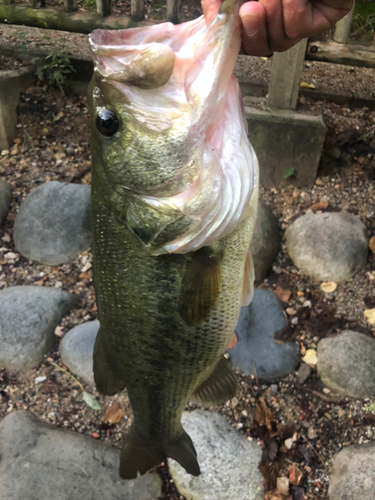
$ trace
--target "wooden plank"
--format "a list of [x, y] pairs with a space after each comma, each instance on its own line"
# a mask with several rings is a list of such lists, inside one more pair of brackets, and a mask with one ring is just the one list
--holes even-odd
[[368, 46], [363, 46], [351, 44], [346, 44], [346, 45], [331, 41], [325, 42], [313, 41], [309, 43], [306, 55], [306, 59], [337, 64], [341, 64], [362, 67], [375, 68], [375, 51], [374, 47]]
[[181, 1], [179, 0], [167, 0], [167, 20], [175, 24], [179, 23]]
[[353, 6], [350, 12], [342, 19], [337, 23], [335, 29], [333, 39], [336, 42], [340, 43], [345, 44], [348, 42], [351, 24], [352, 22], [354, 10], [354, 4], [353, 2]]
[[67, 12], [72, 12], [78, 9], [77, 0], [64, 0], [64, 10]]
[[297, 102], [300, 80], [301, 78], [307, 43], [307, 39], [306, 38], [287, 51], [282, 53], [274, 53], [272, 63], [268, 97], [267, 104], [270, 108], [285, 109], [295, 109]]
[[140, 21], [144, 19], [145, 15], [145, 7], [144, 0], [131, 0], [131, 19], [134, 21]]
[[105, 17], [110, 15], [111, 13], [111, 0], [96, 0], [97, 13], [102, 17]]
[[[39, 9], [35, 9], [25, 5], [8, 5], [0, 4], [0, 22], [5, 22], [8, 24], [13, 24], [30, 26], [42, 28], [82, 33], [89, 33], [95, 29], [99, 28], [104, 29], [119, 29], [128, 28], [131, 22], [130, 17], [126, 16], [109, 16], [104, 18], [94, 12], [77, 11], [72, 13], [66, 13], [63, 9], [50, 7]], [[149, 24], [145, 22], [141, 24]]]

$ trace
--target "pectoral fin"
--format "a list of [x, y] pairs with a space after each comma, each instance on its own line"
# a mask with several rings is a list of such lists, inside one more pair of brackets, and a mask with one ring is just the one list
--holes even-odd
[[246, 258], [245, 264], [244, 277], [243, 285], [242, 300], [242, 306], [248, 306], [251, 302], [253, 297], [254, 291], [254, 283], [255, 275], [253, 259], [252, 254], [250, 248]]
[[193, 393], [192, 398], [199, 404], [207, 406], [222, 404], [236, 395], [238, 386], [237, 379], [228, 361], [223, 356], [217, 364], [214, 370], [211, 374]]
[[114, 375], [101, 344], [100, 328], [96, 338], [94, 349], [93, 360], [94, 381], [99, 392], [104, 395], [112, 396], [122, 391], [125, 387], [125, 383]]
[[202, 248], [192, 254], [192, 259], [189, 263], [182, 283], [179, 304], [180, 315], [189, 326], [197, 326], [203, 323], [207, 319], [212, 308], [218, 300], [219, 294], [222, 288], [221, 256], [211, 254], [207, 248]]

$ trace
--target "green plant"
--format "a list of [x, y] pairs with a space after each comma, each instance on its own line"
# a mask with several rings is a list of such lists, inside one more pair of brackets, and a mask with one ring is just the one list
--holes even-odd
[[62, 87], [68, 76], [73, 73], [76, 73], [76, 71], [72, 65], [68, 57], [55, 54], [49, 54], [45, 59], [46, 64], [43, 65], [40, 69], [42, 74], [47, 80], [49, 85], [58, 86], [63, 93]]
[[292, 167], [290, 167], [286, 169], [284, 173], [284, 179], [290, 178], [291, 177], [295, 175], [295, 169]]

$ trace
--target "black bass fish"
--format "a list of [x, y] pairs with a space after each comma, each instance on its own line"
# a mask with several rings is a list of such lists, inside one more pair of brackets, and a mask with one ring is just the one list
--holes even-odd
[[231, 74], [242, 42], [238, 0], [226, 0], [213, 20], [207, 26], [203, 17], [177, 26], [167, 23], [149, 27], [113, 31], [97, 30], [90, 35], [90, 42], [95, 61], [95, 71], [89, 90], [89, 103], [92, 125], [92, 210], [94, 253], [94, 276], [100, 326], [94, 350], [94, 375], [98, 390], [107, 396], [127, 389], [135, 420], [124, 440], [120, 465], [120, 476], [131, 480], [170, 457], [176, 459], [190, 474], [200, 475], [195, 447], [179, 420], [190, 397], [202, 405], [222, 403], [236, 395], [237, 379], [223, 355], [236, 325], [241, 305], [251, 300], [253, 268], [249, 250], [256, 214], [258, 195], [258, 170], [256, 157], [247, 137], [247, 127], [237, 79]]

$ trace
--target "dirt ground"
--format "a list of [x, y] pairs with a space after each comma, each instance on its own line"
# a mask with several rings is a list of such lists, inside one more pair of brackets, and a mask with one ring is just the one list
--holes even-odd
[[[94, 411], [83, 402], [80, 387], [70, 376], [57, 369], [52, 363], [62, 366], [58, 349], [60, 338], [74, 326], [96, 318], [97, 313], [92, 282], [92, 253], [87, 251], [70, 264], [50, 267], [32, 262], [18, 254], [12, 238], [13, 223], [20, 205], [27, 195], [40, 184], [50, 180], [90, 184], [89, 123], [85, 98], [64, 87], [62, 92], [43, 81], [28, 89], [21, 96], [17, 137], [9, 152], [2, 152], [0, 158], [0, 176], [11, 183], [15, 200], [5, 223], [0, 230], [0, 289], [16, 285], [52, 286], [76, 293], [80, 298], [80, 306], [63, 319], [56, 331], [55, 345], [38, 369], [21, 374], [12, 374], [0, 369], [0, 420], [9, 412], [19, 409], [27, 409], [44, 421], [61, 428], [70, 429], [119, 446], [123, 435], [133, 419], [126, 394], [105, 399], [90, 389], [101, 401], [102, 410]], [[327, 499], [328, 480], [333, 455], [347, 445], [372, 441], [375, 435], [375, 414], [363, 409], [369, 402], [338, 396], [323, 386], [312, 367], [311, 376], [302, 383], [296, 373], [273, 383], [239, 374], [240, 390], [239, 396], [222, 407], [214, 407], [248, 440], [256, 439], [264, 451], [260, 467], [265, 479], [266, 498], [276, 500]], [[363, 107], [353, 108], [324, 101], [312, 101], [302, 96], [297, 109], [323, 114], [328, 130], [317, 181], [312, 190], [297, 189], [291, 186], [261, 190], [261, 198], [273, 209], [282, 234], [290, 222], [310, 208], [316, 211], [346, 211], [357, 216], [365, 223], [371, 236], [375, 235], [375, 211], [374, 192], [375, 170], [375, 112]], [[274, 291], [283, 299], [290, 318], [299, 318], [276, 341], [298, 341], [302, 355], [322, 338], [332, 335], [345, 328], [354, 329], [374, 337], [375, 333], [363, 317], [364, 310], [375, 306], [375, 256], [370, 253], [366, 268], [350, 281], [339, 284], [333, 293], [325, 294], [319, 284], [300, 274], [289, 259], [284, 243], [269, 276], [261, 286]], [[341, 67], [319, 63], [306, 63], [305, 74], [314, 71], [315, 84], [322, 82], [329, 87], [359, 85], [362, 93], [375, 97], [375, 70]], [[163, 491], [160, 499], [182, 500], [169, 476], [166, 467], [159, 467], [163, 481]], [[269, 62], [249, 57], [245, 70], [264, 80], [268, 78]], [[287, 475], [291, 481], [290, 497], [283, 497], [275, 491], [277, 477]], [[118, 423], [107, 422], [109, 406], [122, 409], [125, 415]], [[22, 63], [3, 56], [0, 60], [0, 68], [10, 68]], [[35, 378], [46, 376], [45, 382], [36, 383]], [[16, 34], [16, 44], [20, 37], [29, 40], [29, 36]], [[8, 27], [0, 26], [3, 35]]]

